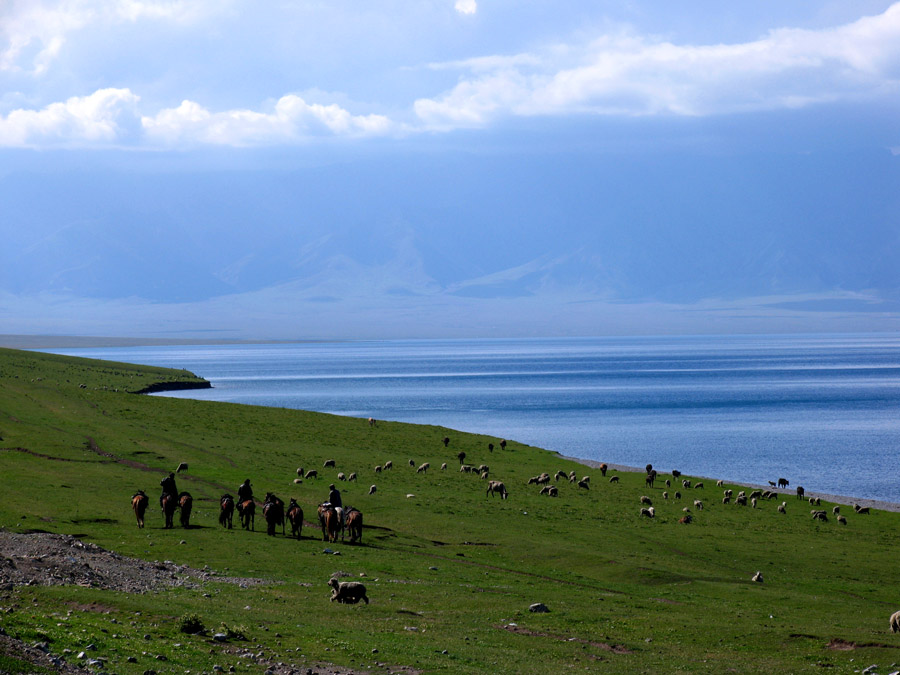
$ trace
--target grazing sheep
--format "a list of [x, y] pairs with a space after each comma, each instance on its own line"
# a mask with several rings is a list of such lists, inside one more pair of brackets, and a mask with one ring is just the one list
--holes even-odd
[[694, 485], [694, 489], [704, 489], [704, 485], [703, 482], [699, 482]]
[[480, 464], [476, 471], [480, 474], [486, 473], [490, 470], [488, 465], [482, 464], [481, 466]]
[[677, 478], [681, 476], [681, 472], [676, 470], [673, 470], [671, 473], [673, 477], [673, 478]]
[[334, 468], [335, 466], [335, 460], [333, 459], [329, 459], [324, 462], [323, 467], [324, 468]]
[[668, 500], [668, 492], [665, 492], [665, 490], [662, 494], [662, 497], [664, 500]]
[[544, 495], [545, 494], [552, 497], [558, 497], [558, 488], [554, 485], [548, 485], [541, 488], [540, 494]]
[[820, 502], [819, 498], [817, 497], [810, 497], [808, 500], [810, 505], [818, 506]]
[[723, 480], [720, 479], [716, 481], [716, 486], [718, 487], [722, 487], [724, 484]]
[[577, 484], [579, 488], [586, 489], [586, 490], [590, 489], [589, 482], [585, 481], [586, 480], [582, 480], [577, 483]]
[[188, 463], [184, 462], [181, 462], [176, 469], [175, 473], [187, 472], [188, 470]]
[[690, 513], [691, 511], [692, 510], [688, 507], [683, 507], [682, 511], [685, 513]]
[[686, 514], [680, 518], [678, 522], [681, 524], [689, 524], [691, 523], [693, 519], [692, 515], [688, 514]]
[[413, 459], [409, 459], [408, 462], [410, 467], [416, 468], [415, 467], [416, 465]]
[[574, 471], [570, 473], [569, 478], [569, 482], [574, 484], [577, 480], [577, 476]]
[[655, 514], [652, 506], [649, 508], [641, 508], [640, 512], [640, 516], [643, 517], [654, 518]]
[[729, 504], [731, 500], [731, 497], [725, 496], [724, 498], [723, 496], [722, 503], [725, 504]]
[[751, 505], [751, 507], [755, 509], [757, 506], [757, 498], [755, 497], [751, 497], [750, 501]]
[[442, 463], [440, 469], [443, 471], [447, 469], [447, 463], [445, 462], [446, 463]]
[[786, 514], [786, 502], [782, 502], [777, 508], [778, 513]]
[[683, 488], [687, 489], [691, 487], [691, 481], [687, 479], [683, 479], [682, 482]]
[[305, 474], [304, 469], [303, 467], [299, 467], [296, 472], [298, 477], [302, 478]]
[[554, 480], [557, 481], [561, 478], [565, 480], [566, 478], [567, 480], [567, 474], [561, 470], [558, 470], [554, 476]]
[[843, 525], [846, 525], [847, 523], [846, 517], [840, 514], [837, 514], [837, 522]]
[[384, 470], [392, 470], [392, 461], [390, 460], [385, 462], [383, 466]]
[[619, 481], [619, 476], [613, 476], [609, 478], [609, 483], [618, 483]]
[[356, 481], [357, 479], [357, 472], [353, 472], [349, 474], [348, 479], [347, 477], [348, 482]]
[[666, 488], [670, 488], [671, 487], [671, 483], [669, 479], [666, 479], [665, 482], [665, 486]]
[[724, 496], [730, 498], [733, 496], [733, 492], [731, 489], [727, 489], [725, 490], [724, 491]]
[[460, 472], [471, 473], [473, 467], [469, 465], [460, 465]]
[[812, 510], [811, 513], [812, 519], [816, 520], [820, 520], [827, 523], [827, 516], [825, 511], [817, 510]]
[[417, 473], [427, 473], [428, 468], [430, 467], [430, 463], [426, 462], [422, 464], [417, 468]]
[[376, 421], [375, 419], [370, 417], [369, 419], [368, 417], [368, 424], [371, 428], [372, 427], [376, 426]]
[[340, 481], [346, 481], [346, 477], [344, 473], [343, 472], [339, 472], [337, 476], [337, 479]]
[[834, 515], [838, 515], [840, 512], [840, 506], [837, 505], [833, 507], [832, 511]]
[[854, 504], [854, 509], [857, 514], [861, 514], [861, 515], [870, 513], [870, 507], [862, 507], [856, 504]]
[[487, 471], [485, 471], [480, 474], [480, 478], [483, 480], [485, 480], [488, 478], [489, 474], [489, 472]]
[[369, 599], [367, 598], [365, 586], [359, 582], [339, 582], [335, 577], [329, 580], [328, 584], [332, 589], [331, 602], [335, 601], [345, 604], [355, 604], [362, 600], [369, 605]]
[[415, 497], [415, 494], [411, 493], [408, 493], [405, 495], [407, 499], [410, 499]]
[[694, 500], [693, 504], [695, 505], [693, 506], [699, 510], [703, 510], [703, 504], [701, 500]]
[[890, 620], [890, 626], [891, 632], [896, 633], [900, 632], [900, 610], [891, 615]]
[[640, 502], [641, 504], [645, 504], [649, 506], [652, 506], [652, 502], [650, 498], [647, 496], [641, 496], [640, 498]]
[[745, 491], [744, 492], [743, 490], [738, 493], [738, 497], [744, 497], [746, 500], [746, 496]]
[[735, 499], [735, 503], [739, 505], [746, 506], [747, 504], [747, 496], [742, 493], [738, 495], [739, 496]]
[[318, 476], [317, 470], [310, 470], [306, 473], [305, 478], [308, 479], [317, 478]]
[[377, 488], [376, 487], [374, 484], [370, 486], [368, 494], [371, 495], [375, 493]]
[[761, 497], [762, 495], [762, 491], [760, 490], [755, 490], [750, 493], [749, 498], [752, 499], [757, 499]]
[[762, 493], [762, 498], [765, 499], [771, 499], [775, 497], [777, 493], [767, 490], [766, 491]]
[[674, 494], [674, 499], [679, 500], [681, 499], [681, 493], [678, 491], [677, 490]]
[[487, 489], [486, 495], [500, 494], [501, 499], [507, 499], [508, 493], [503, 482], [499, 481], [489, 481]]
[[608, 465], [605, 463], [601, 463], [599, 467], [602, 476], [605, 477], [608, 469]]
[[758, 571], [752, 576], [752, 581], [760, 583], [763, 583], [763, 578], [760, 571]]
[[303, 480], [300, 478], [296, 478], [292, 480], [294, 484], [302, 484]]
[[376, 465], [374, 468], [374, 472], [377, 474], [382, 472], [382, 466], [380, 465]]

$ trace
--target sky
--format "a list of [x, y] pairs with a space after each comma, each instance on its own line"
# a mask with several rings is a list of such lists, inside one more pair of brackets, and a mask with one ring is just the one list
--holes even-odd
[[735, 2], [434, 0], [248, 2], [239, 0], [0, 0], [0, 333], [258, 339], [349, 339], [895, 331], [900, 324], [900, 2], [835, 0]]

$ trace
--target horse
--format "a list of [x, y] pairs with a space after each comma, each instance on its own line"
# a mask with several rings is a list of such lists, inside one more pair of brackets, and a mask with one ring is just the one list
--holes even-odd
[[233, 515], [235, 507], [234, 498], [229, 494], [225, 494], [221, 497], [220, 504], [219, 524], [232, 530], [233, 524]]
[[255, 530], [255, 503], [252, 499], [248, 499], [236, 505], [240, 518], [243, 529], [248, 529]]
[[162, 510], [165, 522], [165, 529], [169, 529], [173, 527], [174, 512], [178, 504], [176, 496], [170, 493], [164, 493], [161, 499]]
[[362, 541], [363, 518], [362, 513], [356, 509], [351, 507], [347, 511], [345, 528], [348, 532], [350, 536], [350, 544]]
[[292, 497], [288, 506], [286, 515], [291, 524], [292, 532], [292, 536], [296, 536], [299, 541], [301, 539], [301, 535], [303, 520], [303, 512], [301, 507], [297, 503], [295, 499]]
[[339, 526], [339, 520], [337, 512], [333, 506], [329, 503], [319, 504], [318, 511], [319, 521], [322, 527], [323, 541], [336, 542]]
[[144, 528], [144, 515], [149, 502], [149, 499], [145, 493], [140, 489], [132, 498], [132, 507], [137, 519], [137, 524], [139, 528]]
[[267, 535], [274, 535], [277, 523], [282, 526], [282, 533], [285, 534], [285, 521], [284, 505], [283, 501], [272, 493], [267, 493], [263, 508], [263, 514], [266, 520], [267, 526]]
[[183, 492], [179, 494], [178, 502], [178, 506], [181, 510], [180, 519], [181, 524], [184, 528], [188, 528], [192, 509], [192, 496], [187, 492]]

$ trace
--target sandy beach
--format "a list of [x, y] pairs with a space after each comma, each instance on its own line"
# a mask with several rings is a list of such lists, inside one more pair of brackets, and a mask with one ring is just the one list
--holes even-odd
[[[805, 499], [817, 497], [824, 501], [851, 506], [855, 504], [864, 507], [888, 511], [900, 512], [900, 503], [891, 502], [825, 493], [806, 490], [804, 495]], [[753, 489], [770, 490], [789, 498], [796, 499], [796, 491], [791, 489], [778, 489], [766, 484], [759, 484], [731, 481], [726, 478], [705, 476], [690, 474], [684, 474], [694, 480], [699, 479], [714, 486], [716, 481], [720, 479], [732, 485], [738, 485]], [[612, 471], [637, 473], [644, 474], [644, 468], [610, 463], [606, 462], [608, 469]], [[576, 457], [560, 455], [563, 459], [574, 461], [591, 468], [599, 469], [601, 462]]]

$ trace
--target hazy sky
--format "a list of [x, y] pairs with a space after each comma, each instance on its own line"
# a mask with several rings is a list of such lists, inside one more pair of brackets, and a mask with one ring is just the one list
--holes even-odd
[[0, 332], [245, 337], [392, 337], [895, 330], [900, 326], [900, 6], [882, 1], [744, 2], [429, 0], [293, 2], [90, 0], [0, 0]]

